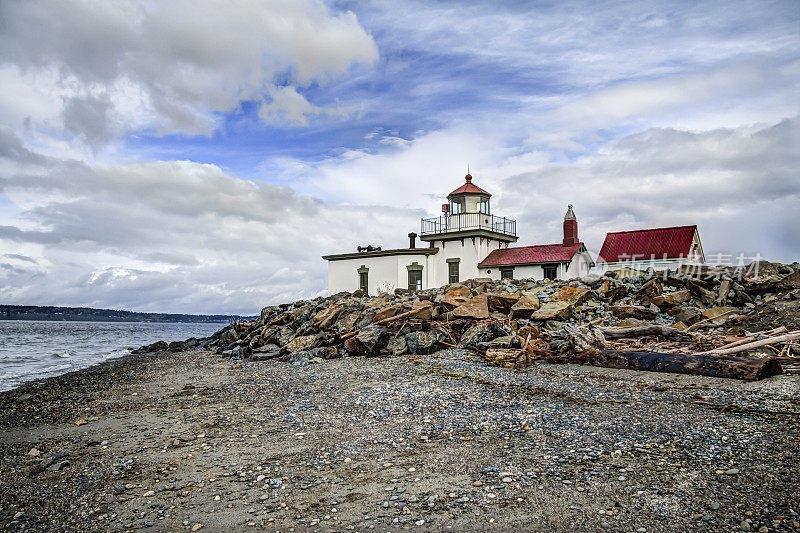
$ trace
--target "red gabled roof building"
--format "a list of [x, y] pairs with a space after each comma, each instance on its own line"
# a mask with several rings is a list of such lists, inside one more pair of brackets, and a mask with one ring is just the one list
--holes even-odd
[[613, 232], [607, 234], [597, 260], [598, 265], [606, 264], [635, 263], [639, 266], [644, 266], [648, 263], [652, 263], [654, 267], [659, 266], [665, 267], [685, 263], [703, 263], [705, 259], [696, 224], [683, 226]]

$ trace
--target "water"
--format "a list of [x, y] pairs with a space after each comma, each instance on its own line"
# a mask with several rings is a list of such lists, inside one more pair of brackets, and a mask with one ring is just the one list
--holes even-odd
[[161, 340], [169, 342], [194, 337], [199, 338], [208, 336], [222, 328], [225, 324], [215, 323], [72, 322], [32, 321], [0, 321], [0, 391], [12, 389], [24, 381], [57, 375], [94, 365], [103, 361], [128, 354], [131, 349]]

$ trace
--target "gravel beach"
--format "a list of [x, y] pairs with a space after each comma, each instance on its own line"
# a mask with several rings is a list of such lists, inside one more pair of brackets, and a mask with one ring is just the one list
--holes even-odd
[[149, 530], [385, 531], [404, 530], [459, 531], [800, 531], [800, 380], [798, 375], [784, 375], [757, 382], [543, 363], [521, 371], [490, 367], [467, 350], [447, 350], [424, 356], [348, 357], [297, 368], [286, 362], [239, 363], [202, 350], [129, 356], [81, 371], [27, 384], [0, 395], [0, 484], [0, 526], [12, 531]]

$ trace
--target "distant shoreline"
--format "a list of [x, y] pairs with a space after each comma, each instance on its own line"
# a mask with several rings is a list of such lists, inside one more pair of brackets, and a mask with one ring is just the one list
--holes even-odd
[[199, 315], [172, 313], [147, 313], [118, 310], [45, 306], [0, 305], [0, 320], [39, 321], [68, 322], [135, 322], [158, 323], [227, 323], [239, 320], [256, 318], [253, 316], [232, 315], [216, 314], [212, 315], [198, 314]]

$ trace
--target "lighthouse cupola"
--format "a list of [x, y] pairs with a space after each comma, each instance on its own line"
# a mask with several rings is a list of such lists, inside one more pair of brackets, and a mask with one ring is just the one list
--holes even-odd
[[491, 194], [472, 183], [472, 176], [468, 173], [465, 177], [465, 183], [447, 196], [449, 204], [449, 215], [456, 215], [464, 213], [474, 213], [491, 214], [490, 207], [490, 200]]

